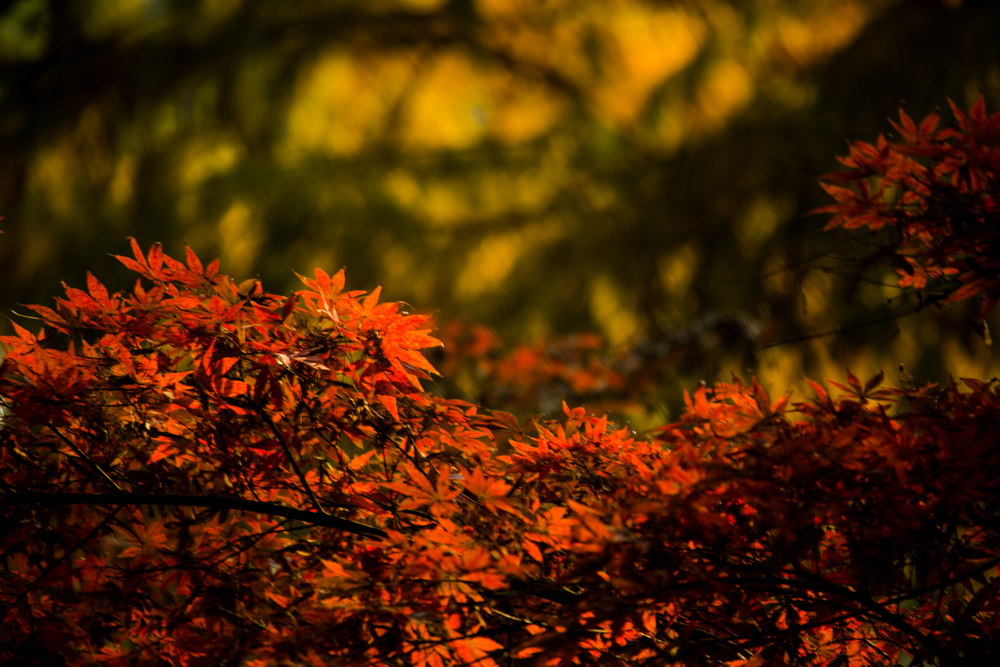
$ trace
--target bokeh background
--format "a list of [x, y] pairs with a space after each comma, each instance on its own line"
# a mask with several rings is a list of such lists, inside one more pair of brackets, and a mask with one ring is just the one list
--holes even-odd
[[[825, 219], [804, 214], [829, 202], [816, 181], [846, 150], [845, 138], [873, 141], [901, 105], [920, 119], [950, 98], [965, 108], [982, 92], [990, 112], [1000, 107], [1000, 3], [993, 0], [388, 0], [272, 2], [244, 0], [1, 0], [0, 10], [0, 226], [0, 310], [26, 312], [16, 304], [48, 302], [67, 283], [80, 286], [88, 269], [114, 288], [128, 288], [128, 276], [109, 254], [127, 254], [129, 235], [146, 247], [158, 240], [176, 257], [187, 243], [204, 259], [221, 254], [223, 271], [240, 278], [258, 276], [272, 293], [295, 288], [294, 271], [347, 268], [349, 288], [385, 287], [382, 294], [448, 321], [464, 317], [490, 326], [507, 342], [539, 341], [574, 332], [597, 332], [617, 349], [694, 340], [694, 358], [662, 372], [673, 401], [680, 386], [752, 368], [771, 391], [798, 386], [802, 376], [842, 378], [845, 366], [862, 376], [885, 369], [892, 380], [900, 362], [918, 381], [997, 374], [996, 355], [965, 321], [976, 304], [892, 318], [911, 307], [876, 266], [859, 277], [854, 260], [864, 252], [844, 234], [820, 233]], [[810, 337], [846, 325], [841, 333]]]

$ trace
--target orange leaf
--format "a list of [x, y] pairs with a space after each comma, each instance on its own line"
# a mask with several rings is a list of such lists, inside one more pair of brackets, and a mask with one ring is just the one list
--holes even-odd
[[754, 376], [753, 381], [754, 398], [761, 413], [766, 417], [772, 415], [770, 398]]
[[187, 266], [193, 272], [199, 275], [203, 275], [204, 270], [201, 262], [189, 246], [185, 246]]
[[537, 562], [542, 563], [543, 561], [543, 557], [540, 549], [534, 542], [526, 540], [522, 543], [523, 550]]
[[471, 637], [471, 638], [455, 640], [451, 643], [458, 657], [467, 664], [475, 663], [482, 666], [495, 665], [493, 661], [487, 657], [488, 652], [502, 649], [504, 647], [497, 642], [487, 637]]
[[377, 395], [375, 399], [385, 407], [396, 422], [401, 422], [397, 407], [397, 401], [395, 397], [390, 395]]

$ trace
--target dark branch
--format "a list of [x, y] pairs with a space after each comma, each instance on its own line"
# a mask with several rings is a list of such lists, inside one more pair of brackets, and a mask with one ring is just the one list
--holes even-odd
[[61, 506], [82, 504], [99, 506], [148, 505], [197, 507], [243, 511], [301, 521], [317, 526], [333, 528], [365, 537], [385, 538], [388, 534], [378, 528], [332, 515], [287, 507], [279, 504], [219, 496], [205, 496], [174, 494], [102, 493], [66, 493], [8, 492], [0, 495], [0, 506], [28, 505]]

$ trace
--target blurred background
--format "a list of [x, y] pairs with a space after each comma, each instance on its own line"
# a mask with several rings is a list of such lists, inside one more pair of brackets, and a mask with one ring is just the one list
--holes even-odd
[[[110, 254], [127, 254], [130, 235], [146, 248], [157, 240], [176, 257], [187, 243], [206, 261], [221, 254], [222, 270], [239, 279], [258, 275], [271, 293], [295, 289], [294, 273], [347, 266], [348, 289], [384, 287], [383, 296], [435, 314], [442, 324], [462, 318], [488, 325], [507, 345], [548, 340], [578, 332], [599, 333], [619, 357], [671, 359], [655, 371], [664, 391], [653, 412], [674, 414], [684, 385], [753, 370], [774, 394], [799, 385], [803, 376], [842, 379], [845, 367], [864, 377], [884, 369], [892, 381], [901, 362], [918, 381], [997, 374], [996, 354], [966, 321], [977, 303], [893, 318], [911, 307], [876, 266], [859, 277], [854, 260], [862, 254], [843, 233], [820, 233], [826, 218], [804, 214], [830, 202], [816, 181], [846, 152], [845, 139], [874, 140], [901, 106], [918, 119], [952, 99], [966, 109], [981, 91], [991, 112], [1000, 108], [1000, 3], [990, 0], [310, 0], [295, 2], [234, 0], [0, 0], [0, 253], [0, 310], [26, 312], [21, 303], [50, 303], [63, 282], [81, 286], [87, 269], [118, 290], [131, 281]], [[481, 393], [468, 377], [448, 390]]]

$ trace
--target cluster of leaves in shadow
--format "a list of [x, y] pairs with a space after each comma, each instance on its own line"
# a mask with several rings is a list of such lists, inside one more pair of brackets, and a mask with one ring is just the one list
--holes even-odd
[[[189, 251], [183, 263], [133, 243], [133, 256], [119, 259], [140, 276], [132, 291], [112, 294], [90, 275], [86, 291], [70, 287], [54, 308], [33, 306], [42, 328], [6, 337], [0, 387], [6, 411], [0, 437], [0, 657], [8, 663], [129, 665], [292, 664], [423, 665], [469, 664], [694, 665], [890, 665], [906, 653], [915, 664], [993, 664], [1000, 644], [1000, 419], [1000, 397], [994, 383], [967, 378], [963, 385], [890, 388], [849, 375], [836, 400], [818, 383], [815, 401], [772, 400], [756, 381], [702, 386], [687, 397], [688, 413], [645, 438], [565, 404], [562, 419], [521, 423], [514, 415], [428, 394], [420, 384], [435, 372], [419, 350], [438, 344], [425, 328], [427, 320], [371, 293], [344, 290], [344, 275], [318, 271], [290, 298], [266, 293], [256, 280], [238, 285]], [[967, 263], [983, 245], [973, 242], [964, 249]]]
[[445, 379], [434, 387], [437, 393], [461, 396], [483, 407], [502, 408], [520, 415], [559, 414], [562, 402], [587, 404], [591, 411], [623, 415], [662, 408], [668, 387], [695, 372], [713, 374], [731, 362], [747, 368], [754, 365], [762, 327], [753, 319], [739, 314], [709, 314], [680, 329], [670, 330], [660, 328], [655, 338], [640, 337], [627, 346], [615, 348], [598, 335], [592, 333], [553, 337], [540, 342], [506, 347], [494, 331], [480, 324], [464, 319], [449, 321], [438, 334], [443, 345], [430, 356]]
[[875, 233], [888, 226], [895, 230], [892, 238], [879, 237], [873, 253], [880, 259], [893, 262], [900, 277], [899, 286], [917, 290], [922, 302], [949, 303], [977, 296], [983, 297], [978, 327], [1000, 299], [1000, 228], [997, 224], [1000, 207], [997, 197], [1000, 168], [1000, 113], [987, 117], [983, 96], [979, 97], [966, 116], [953, 102], [949, 102], [958, 126], [939, 128], [940, 114], [932, 113], [918, 125], [900, 109], [900, 123], [891, 122], [902, 140], [890, 142], [881, 134], [874, 145], [859, 141], [852, 142], [849, 156], [837, 159], [849, 169], [827, 175], [823, 187], [837, 202], [816, 211], [835, 214], [825, 228], [868, 229]]

